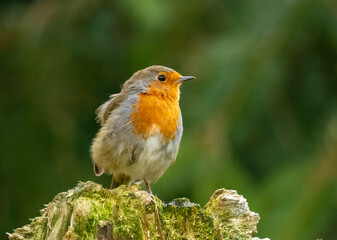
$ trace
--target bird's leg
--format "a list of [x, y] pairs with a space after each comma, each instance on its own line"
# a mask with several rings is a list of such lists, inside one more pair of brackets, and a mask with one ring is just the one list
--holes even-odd
[[147, 190], [147, 192], [151, 194], [152, 196], [152, 192], [149, 184], [147, 180], [144, 179], [144, 182], [146, 186]]
[[131, 180], [130, 176], [126, 175], [127, 174], [119, 173], [121, 174], [117, 174], [113, 175], [115, 174], [112, 175], [112, 179], [110, 187], [110, 189], [113, 189], [118, 187], [123, 184], [126, 185], [130, 185], [131, 181]]

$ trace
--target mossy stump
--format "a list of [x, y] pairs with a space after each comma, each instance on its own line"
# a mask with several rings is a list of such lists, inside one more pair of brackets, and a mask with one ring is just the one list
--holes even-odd
[[29, 225], [14, 230], [14, 233], [8, 235], [10, 240], [32, 239], [140, 239], [260, 239], [251, 237], [257, 233], [256, 226], [259, 220], [259, 214], [250, 211], [246, 200], [234, 190], [218, 189], [211, 197], [209, 202], [202, 208], [197, 204], [191, 203], [187, 198], [180, 198], [166, 204], [159, 199], [141, 190], [139, 186], [122, 186], [113, 190], [105, 189], [101, 185], [91, 182], [81, 182], [74, 188], [57, 195], [41, 212], [41, 216], [34, 218]]

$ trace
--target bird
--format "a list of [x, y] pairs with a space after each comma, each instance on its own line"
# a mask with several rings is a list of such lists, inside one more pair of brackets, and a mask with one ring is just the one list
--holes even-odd
[[195, 79], [195, 76], [183, 76], [173, 69], [164, 66], [154, 65], [135, 72], [123, 85], [120, 93], [110, 95], [109, 100], [97, 108], [96, 113], [96, 120], [101, 126], [92, 143], [90, 150], [95, 175], [99, 176], [104, 173], [112, 176], [110, 190], [123, 184], [128, 186], [133, 182], [137, 184], [144, 182], [148, 193], [152, 194], [150, 184], [156, 182], [176, 159], [178, 152], [183, 132], [183, 125], [181, 112], [179, 104], [180, 92], [180, 88], [181, 84], [189, 80]]

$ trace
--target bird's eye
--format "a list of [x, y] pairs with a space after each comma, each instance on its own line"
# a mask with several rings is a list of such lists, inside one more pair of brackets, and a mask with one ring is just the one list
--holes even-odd
[[158, 78], [159, 81], [165, 81], [166, 79], [167, 78], [163, 75], [159, 75]]

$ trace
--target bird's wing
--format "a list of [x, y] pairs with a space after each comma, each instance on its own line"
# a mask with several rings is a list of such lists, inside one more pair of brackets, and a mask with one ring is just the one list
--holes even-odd
[[108, 118], [109, 116], [109, 115], [113, 109], [115, 109], [122, 100], [123, 98], [121, 94], [119, 93], [120, 94], [116, 94], [110, 95], [109, 100], [96, 109], [96, 120], [102, 127]]

